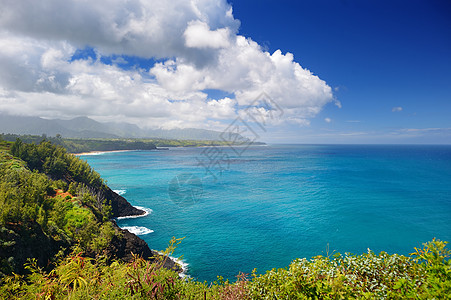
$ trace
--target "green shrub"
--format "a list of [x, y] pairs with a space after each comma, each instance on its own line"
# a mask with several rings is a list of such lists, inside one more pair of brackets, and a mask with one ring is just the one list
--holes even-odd
[[[415, 262], [421, 264], [427, 274], [426, 279], [426, 285], [427, 287], [425, 291], [426, 298], [435, 299], [451, 299], [451, 260], [450, 262], [451, 251], [445, 248], [448, 242], [434, 239], [433, 241], [423, 244], [423, 249], [419, 249], [415, 248], [415, 252], [412, 254]], [[409, 286], [403, 282], [402, 282], [397, 285], [404, 290], [409, 289]]]
[[[254, 270], [250, 281], [245, 274], [240, 274], [237, 281], [233, 283], [221, 279], [217, 282], [210, 284], [198, 282], [192, 279], [180, 279], [175, 272], [162, 268], [164, 258], [151, 263], [137, 256], [129, 263], [114, 262], [108, 264], [104, 258], [92, 259], [81, 256], [82, 249], [75, 249], [72, 254], [60, 260], [51, 273], [43, 272], [32, 260], [28, 267], [31, 273], [25, 277], [15, 275], [5, 278], [0, 289], [0, 293], [12, 299], [35, 298], [68, 299], [174, 299], [208, 299], [449, 299], [450, 295], [449, 291], [450, 277], [449, 259], [450, 252], [445, 247], [446, 243], [436, 240], [425, 244], [423, 249], [419, 249], [410, 257], [382, 252], [377, 255], [372, 252], [357, 256], [348, 254], [331, 257], [318, 256], [311, 259], [298, 259], [292, 262], [288, 268], [271, 270], [262, 275], [257, 275]], [[178, 241], [173, 238], [166, 253], [171, 253]]]

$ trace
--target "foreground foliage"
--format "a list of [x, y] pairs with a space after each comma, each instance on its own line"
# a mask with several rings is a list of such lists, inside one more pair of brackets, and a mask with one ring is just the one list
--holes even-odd
[[106, 187], [99, 174], [93, 171], [87, 163], [68, 153], [62, 148], [45, 141], [38, 145], [32, 144], [26, 144], [18, 140], [12, 144], [2, 144], [4, 148], [0, 152], [0, 276], [13, 272], [22, 273], [24, 263], [28, 257], [39, 257], [39, 265], [45, 265], [58, 251], [77, 245], [85, 251], [94, 254], [100, 252], [107, 247], [113, 236], [120, 234], [113, 228], [112, 223], [108, 221], [111, 213], [111, 208], [101, 193], [102, 189]]
[[288, 268], [269, 271], [262, 275], [252, 274], [251, 279], [242, 273], [234, 283], [220, 280], [211, 284], [203, 283], [190, 279], [181, 279], [176, 272], [161, 268], [162, 261], [151, 263], [138, 257], [129, 263], [115, 262], [108, 264], [104, 258], [90, 259], [75, 251], [69, 256], [61, 258], [55, 268], [48, 273], [37, 267], [33, 259], [28, 263], [29, 275], [25, 276], [13, 275], [3, 279], [0, 293], [11, 299], [179, 299], [451, 299], [451, 268], [449, 259], [450, 251], [445, 248], [446, 242], [433, 240], [414, 252], [410, 257], [395, 254], [391, 255], [383, 252], [377, 255], [372, 252], [357, 256], [348, 254], [331, 257], [318, 256], [310, 260], [300, 259], [294, 260]]
[[311, 260], [303, 259], [298, 259], [293, 262], [288, 269], [273, 270], [260, 277], [256, 276], [250, 286], [252, 298], [259, 299], [290, 299], [294, 298], [307, 299], [347, 299], [352, 298], [377, 299], [448, 299], [451, 295], [451, 278], [450, 251], [445, 248], [446, 242], [435, 240], [425, 244], [423, 249], [417, 249], [408, 257], [396, 254], [390, 255], [384, 252], [377, 255], [369, 250], [366, 254], [358, 256], [346, 254], [344, 255], [336, 254], [333, 258], [320, 256], [316, 257]]

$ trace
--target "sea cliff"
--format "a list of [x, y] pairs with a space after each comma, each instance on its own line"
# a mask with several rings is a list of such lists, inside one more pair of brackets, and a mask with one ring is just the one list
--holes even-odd
[[[125, 229], [121, 229], [114, 220], [111, 220], [115, 227], [120, 233], [121, 238], [114, 236], [105, 252], [108, 257], [115, 257], [127, 262], [131, 261], [134, 253], [148, 260], [152, 261], [157, 257], [162, 255], [156, 251], [151, 249], [146, 242], [134, 234]], [[106, 198], [111, 199], [112, 215], [115, 218], [119, 217], [138, 216], [144, 215], [147, 213], [131, 205], [125, 198], [108, 188], [106, 192]], [[174, 270], [180, 273], [183, 271], [181, 267], [176, 262], [171, 259], [167, 259], [164, 264], [164, 267]]]
[[[38, 266], [50, 270], [62, 255], [66, 255], [73, 251], [78, 251], [91, 258], [103, 257], [108, 261], [119, 260], [127, 263], [133, 259], [134, 254], [152, 262], [160, 256], [157, 251], [151, 250], [147, 243], [134, 234], [119, 228], [114, 219], [119, 217], [144, 215], [145, 211], [135, 208], [124, 198], [109, 188], [100, 177], [86, 162], [67, 152], [62, 148], [45, 141], [39, 144], [25, 144], [19, 140], [14, 143], [2, 143], [0, 153], [0, 277], [13, 273], [26, 274], [26, 264], [32, 259]], [[182, 268], [170, 259], [166, 259], [163, 267], [181, 272]]]

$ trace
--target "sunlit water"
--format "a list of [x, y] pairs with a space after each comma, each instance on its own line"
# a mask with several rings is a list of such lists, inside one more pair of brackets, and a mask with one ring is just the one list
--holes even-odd
[[172, 236], [185, 238], [175, 252], [189, 265], [188, 274], [200, 280], [215, 281], [217, 274], [232, 279], [240, 272], [250, 273], [256, 267], [258, 274], [275, 267], [286, 267], [296, 257], [308, 257], [333, 251], [359, 253], [371, 250], [409, 254], [414, 248], [435, 237], [444, 240], [451, 240], [451, 146], [412, 146], [275, 145], [249, 148], [239, 155], [230, 148], [176, 148], [164, 151], [136, 151], [83, 156], [101, 175], [112, 189], [117, 190], [133, 205], [146, 208], [149, 213], [146, 217], [118, 220], [119, 225], [139, 234], [153, 249], [164, 250]]

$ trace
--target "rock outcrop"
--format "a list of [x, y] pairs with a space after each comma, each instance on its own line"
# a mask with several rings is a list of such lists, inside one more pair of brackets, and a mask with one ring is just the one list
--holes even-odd
[[[121, 234], [118, 236], [113, 237], [112, 241], [105, 251], [105, 254], [112, 259], [116, 258], [126, 262], [130, 262], [133, 258], [133, 254], [138, 255], [148, 260], [153, 261], [159, 257], [161, 258], [161, 254], [153, 250], [151, 250], [146, 242], [134, 234], [125, 229], [121, 229], [112, 221]], [[182, 270], [180, 266], [170, 259], [166, 259], [163, 267], [173, 270], [180, 273]]]
[[110, 200], [110, 204], [112, 209], [112, 217], [114, 218], [128, 216], [136, 216], [145, 214], [145, 212], [144, 211], [132, 206], [126, 199], [113, 191], [108, 187], [107, 187], [105, 192], [105, 198]]

